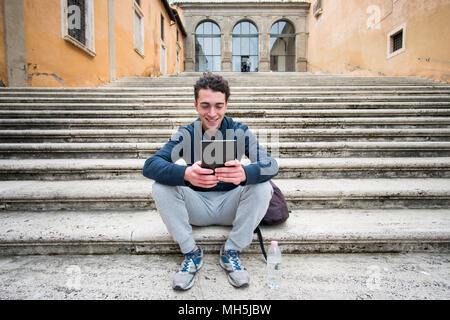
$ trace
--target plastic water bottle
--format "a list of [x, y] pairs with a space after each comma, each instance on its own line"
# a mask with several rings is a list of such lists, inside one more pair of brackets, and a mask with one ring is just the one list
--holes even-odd
[[271, 241], [271, 246], [269, 247], [267, 259], [267, 281], [269, 288], [274, 289], [280, 289], [281, 284], [282, 266], [282, 261], [281, 252], [277, 241]]

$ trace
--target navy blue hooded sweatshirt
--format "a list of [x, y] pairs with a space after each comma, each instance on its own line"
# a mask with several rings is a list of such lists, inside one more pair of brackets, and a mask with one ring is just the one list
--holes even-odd
[[[208, 189], [197, 187], [184, 180], [184, 175], [186, 168], [196, 162], [201, 160], [201, 139], [210, 139], [203, 130], [201, 121], [199, 118], [189, 125], [180, 127], [178, 130], [164, 146], [152, 156], [146, 160], [143, 169], [143, 175], [162, 184], [174, 186], [188, 186], [194, 190], [199, 191], [228, 191], [233, 189], [238, 186], [231, 183], [220, 182], [214, 187]], [[237, 140], [237, 154], [239, 161], [245, 155], [252, 163], [243, 166], [247, 179], [241, 185], [262, 183], [269, 180], [278, 174], [278, 164], [264, 148], [260, 145], [253, 133], [249, 130], [247, 125], [236, 122], [230, 117], [224, 116], [223, 120], [220, 127], [215, 136], [215, 140]], [[187, 165], [183, 165], [174, 163], [182, 157]]]

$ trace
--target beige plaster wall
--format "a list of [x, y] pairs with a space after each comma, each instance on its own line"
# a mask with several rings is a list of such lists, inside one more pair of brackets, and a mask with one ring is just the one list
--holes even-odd
[[[311, 1], [311, 7], [309, 16], [308, 61], [308, 71], [315, 73], [322, 73], [356, 75], [395, 76], [416, 76], [446, 82], [450, 82], [450, 24], [448, 23], [450, 15], [450, 0], [434, 0], [430, 1], [412, 0], [323, 0], [323, 12], [318, 18], [314, 16], [313, 8], [316, 1]], [[387, 35], [393, 30], [402, 24], [406, 24], [405, 51], [391, 58], [387, 58]]]

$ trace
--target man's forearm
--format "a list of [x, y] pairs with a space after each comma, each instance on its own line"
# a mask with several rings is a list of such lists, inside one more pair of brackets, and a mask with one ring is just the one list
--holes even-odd
[[158, 182], [166, 185], [179, 186], [185, 185], [184, 179], [185, 171], [187, 166], [180, 165], [169, 162], [157, 156], [153, 156], [146, 161], [143, 168], [143, 175]]

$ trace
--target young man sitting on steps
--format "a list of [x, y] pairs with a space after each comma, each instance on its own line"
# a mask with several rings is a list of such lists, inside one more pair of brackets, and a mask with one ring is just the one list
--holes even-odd
[[[229, 282], [236, 287], [248, 286], [249, 280], [248, 271], [242, 266], [239, 253], [252, 242], [254, 231], [266, 213], [273, 191], [269, 180], [278, 174], [278, 163], [265, 151], [245, 124], [240, 123], [225, 115], [230, 94], [228, 83], [221, 75], [206, 73], [194, 85], [194, 107], [198, 114], [198, 119], [185, 127], [181, 127], [162, 148], [146, 161], [143, 170], [144, 176], [154, 180], [152, 194], [157, 208], [168, 231], [179, 246], [185, 258], [173, 279], [173, 289], [186, 290], [194, 286], [195, 274], [203, 265], [203, 252], [201, 247], [197, 245], [193, 237], [191, 225], [200, 226], [218, 225], [233, 226], [228, 238], [220, 251], [220, 265], [227, 271]], [[201, 167], [201, 139], [208, 140], [237, 140], [237, 159], [227, 162], [224, 167], [212, 170]], [[244, 154], [252, 162], [244, 167], [239, 160]], [[187, 165], [174, 163], [182, 157]]]

